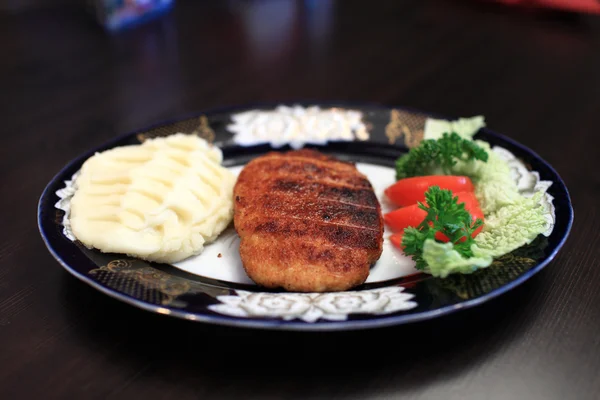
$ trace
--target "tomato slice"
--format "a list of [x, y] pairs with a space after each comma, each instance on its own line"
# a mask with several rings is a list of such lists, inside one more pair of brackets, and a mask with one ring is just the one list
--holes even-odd
[[394, 231], [402, 232], [406, 227], [416, 227], [426, 218], [427, 212], [419, 208], [418, 204], [413, 204], [413, 205], [400, 208], [384, 215], [384, 221], [388, 227], [389, 227]]
[[390, 236], [390, 240], [392, 244], [396, 247], [400, 249], [402, 249], [402, 239], [403, 233], [399, 232], [401, 233], [395, 233]]
[[[421, 224], [428, 214], [418, 207], [418, 203], [413, 205], [401, 208], [385, 214], [384, 219], [386, 225], [396, 232], [390, 238], [393, 245], [401, 249], [402, 236], [404, 229], [408, 227], [416, 227]], [[458, 203], [465, 203], [465, 209], [472, 215], [473, 224], [477, 218], [484, 219], [484, 217], [477, 199], [474, 193], [470, 192], [459, 192], [454, 194], [458, 199]], [[439, 231], [436, 235], [436, 239], [443, 242], [448, 242], [448, 238]], [[480, 227], [472, 233], [472, 237], [476, 237], [483, 227]]]
[[409, 206], [419, 202], [425, 202], [425, 192], [432, 186], [438, 186], [442, 189], [450, 190], [455, 193], [464, 192], [474, 192], [474, 187], [472, 181], [467, 176], [435, 175], [425, 176], [401, 179], [386, 189], [384, 193], [391, 202], [399, 206]]
[[[454, 194], [458, 197], [458, 203], [465, 203], [465, 209], [471, 214], [473, 224], [478, 218], [484, 221], [484, 215], [479, 204], [478, 200], [473, 192], [462, 192]], [[483, 225], [473, 232], [472, 237], [476, 237], [483, 228]]]

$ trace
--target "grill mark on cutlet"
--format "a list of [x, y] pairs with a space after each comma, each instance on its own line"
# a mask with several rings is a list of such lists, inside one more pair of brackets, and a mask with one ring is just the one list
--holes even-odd
[[355, 203], [376, 208], [378, 205], [378, 201], [372, 189], [354, 189], [346, 187], [338, 187], [329, 185], [319, 193], [319, 198], [331, 200], [338, 200], [350, 203]]
[[321, 223], [316, 225], [304, 220], [291, 218], [294, 220], [273, 220], [257, 225], [254, 230], [255, 233], [263, 233], [278, 236], [282, 236], [288, 240], [299, 240], [300, 238], [307, 237], [313, 242], [317, 239], [321, 239], [332, 245], [349, 249], [358, 249], [379, 250], [379, 230], [356, 228]]
[[294, 194], [315, 195], [318, 199], [336, 201], [346, 204], [351, 204], [376, 208], [378, 207], [378, 201], [372, 189], [362, 188], [355, 188], [346, 186], [329, 184], [318, 182], [311, 182], [286, 179], [275, 179], [272, 184], [271, 189], [276, 192], [286, 192]]
[[355, 206], [355, 207], [365, 209], [377, 209], [377, 207], [373, 206], [358, 204], [350, 202], [345, 202], [340, 200], [332, 199], [327, 199], [319, 198], [318, 201], [321, 202], [333, 202], [339, 204], [343, 204]]
[[265, 193], [261, 198], [257, 208], [262, 208], [266, 215], [279, 218], [292, 217], [305, 219], [317, 222], [324, 222], [339, 225], [345, 225], [367, 229], [372, 229], [380, 223], [380, 216], [377, 208], [364, 208], [359, 205], [344, 203], [340, 203], [339, 201], [331, 202], [314, 201], [308, 198], [308, 201], [296, 196], [288, 201], [283, 200], [279, 193]]
[[262, 193], [245, 206], [252, 208], [253, 217], [245, 222], [250, 232], [275, 236], [283, 240], [295, 240], [299, 243], [320, 243], [347, 251], [355, 249], [374, 251], [380, 250], [382, 225], [379, 209], [379, 203], [369, 181], [352, 164], [326, 158], [317, 152], [313, 158], [311, 152], [300, 158], [297, 153], [273, 153], [255, 161], [243, 171], [257, 179], [254, 187]]

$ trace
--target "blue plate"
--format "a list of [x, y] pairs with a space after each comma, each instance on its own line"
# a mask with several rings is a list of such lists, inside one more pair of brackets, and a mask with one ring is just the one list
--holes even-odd
[[[251, 159], [272, 150], [270, 145], [243, 147], [235, 144], [227, 127], [232, 121], [233, 114], [252, 109], [273, 110], [275, 104], [212, 111], [173, 121], [122, 136], [86, 153], [69, 163], [49, 182], [40, 199], [38, 209], [38, 221], [40, 232], [50, 252], [69, 273], [103, 293], [132, 305], [149, 311], [191, 320], [224, 325], [257, 328], [296, 330], [347, 330], [388, 326], [433, 318], [481, 304], [516, 287], [546, 266], [555, 256], [565, 242], [573, 223], [573, 211], [567, 189], [557, 172], [534, 152], [512, 140], [484, 128], [477, 133], [477, 138], [509, 150], [532, 171], [537, 171], [541, 180], [553, 182], [547, 192], [554, 198], [555, 224], [552, 233], [547, 237], [541, 235], [531, 244], [498, 259], [489, 267], [468, 275], [455, 275], [442, 279], [420, 274], [365, 284], [348, 292], [319, 294], [289, 293], [264, 290], [257, 286], [195, 275], [170, 265], [152, 263], [116, 254], [107, 254], [85, 248], [81, 243], [69, 240], [63, 232], [63, 211], [54, 207], [60, 199], [56, 194], [82, 165], [85, 160], [96, 152], [128, 144], [137, 144], [146, 139], [181, 132], [198, 134], [222, 148], [225, 166], [242, 165]], [[320, 106], [343, 108], [361, 111], [369, 133], [368, 141], [333, 142], [319, 146], [310, 146], [343, 159], [363, 163], [392, 167], [395, 159], [421, 140], [427, 114], [411, 110], [370, 105], [329, 104]]]

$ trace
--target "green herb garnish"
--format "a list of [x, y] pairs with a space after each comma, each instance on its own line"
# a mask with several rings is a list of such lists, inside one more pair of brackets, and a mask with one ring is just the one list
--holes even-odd
[[463, 257], [468, 258], [474, 256], [471, 246], [475, 243], [471, 234], [478, 228], [483, 225], [483, 221], [479, 218], [473, 223], [471, 215], [465, 208], [464, 203], [458, 203], [458, 197], [453, 196], [451, 191], [441, 189], [437, 186], [432, 186], [425, 194], [426, 204], [419, 203], [419, 208], [427, 212], [427, 216], [421, 224], [416, 228], [409, 227], [404, 230], [402, 245], [405, 254], [412, 257], [416, 264], [416, 269], [425, 270], [429, 266], [423, 258], [423, 249], [427, 239], [435, 240], [437, 232], [446, 236], [453, 245], [453, 249]]
[[451, 168], [459, 161], [466, 161], [479, 160], [487, 162], [488, 156], [487, 152], [471, 140], [461, 138], [457, 133], [453, 132], [451, 134], [445, 133], [441, 138], [436, 140], [432, 139], [424, 140], [420, 143], [418, 147], [411, 149], [409, 153], [399, 158], [396, 162], [396, 178], [399, 179], [416, 176], [430, 175], [435, 172], [443, 174], [451, 174]]

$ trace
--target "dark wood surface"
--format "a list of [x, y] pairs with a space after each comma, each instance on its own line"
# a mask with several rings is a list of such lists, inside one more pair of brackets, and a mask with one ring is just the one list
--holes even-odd
[[[0, 111], [1, 115], [0, 156], [2, 227], [0, 231], [0, 397], [4, 399], [97, 398], [188, 399], [236, 398], [595, 399], [600, 395], [600, 283], [598, 211], [600, 180], [596, 167], [600, 130], [600, 17], [514, 11], [477, 2], [427, 1], [310, 1], [220, 2], [181, 0], [169, 16], [120, 34], [106, 35], [80, 9], [60, 8], [0, 18]], [[48, 253], [36, 228], [36, 203], [46, 183], [69, 159], [120, 134], [166, 119], [216, 106], [289, 99], [370, 101], [407, 106], [451, 116], [485, 115], [489, 126], [535, 149], [559, 171], [570, 189], [575, 209], [575, 225], [566, 246], [546, 269], [517, 289], [477, 308], [432, 321], [371, 331], [321, 334], [279, 333], [214, 327], [150, 314], [106, 297], [68, 275]]]

